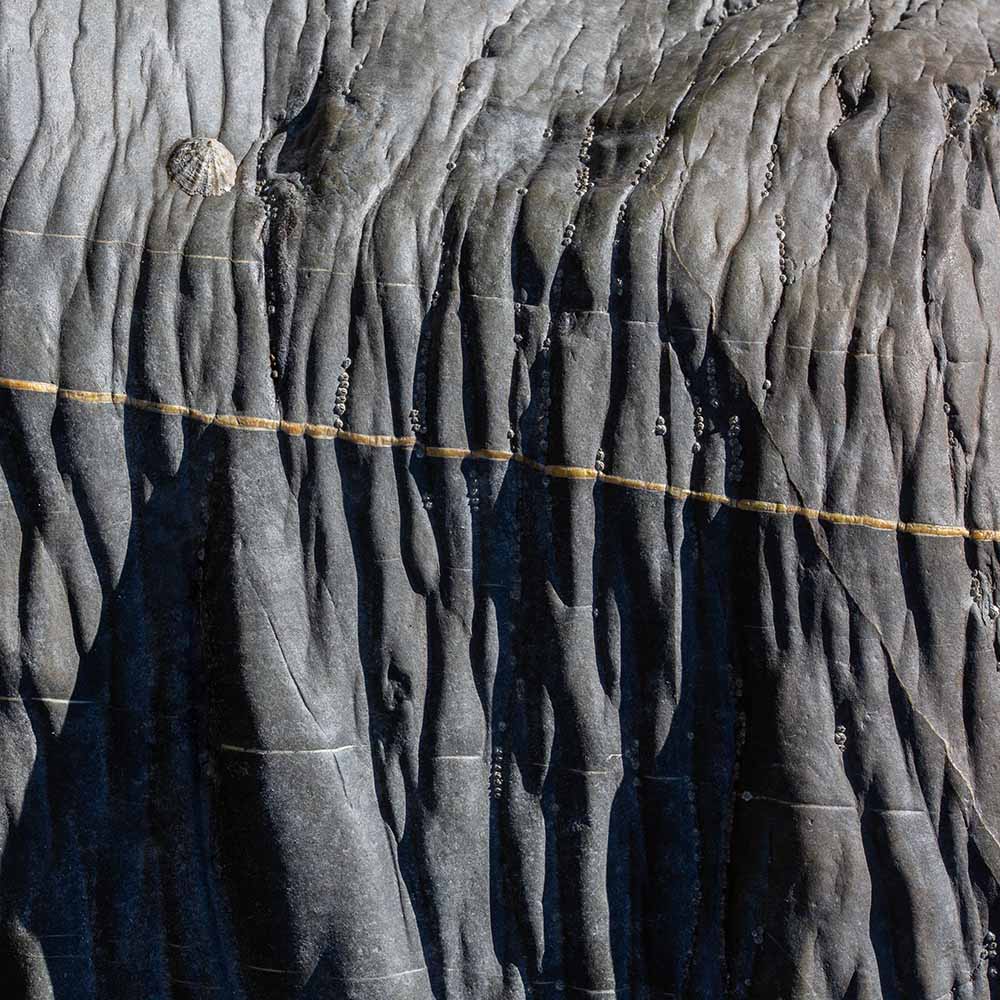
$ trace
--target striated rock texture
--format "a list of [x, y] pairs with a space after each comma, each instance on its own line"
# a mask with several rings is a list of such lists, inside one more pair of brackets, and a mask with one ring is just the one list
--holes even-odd
[[[598, 997], [913, 1000], [990, 997], [1000, 911], [1000, 400], [993, 337], [1000, 335], [1000, 5], [993, 0], [182, 0], [0, 0], [0, 994], [13, 1000], [506, 1000]], [[233, 190], [202, 198], [170, 180], [169, 153], [187, 137], [218, 138], [239, 165]]]

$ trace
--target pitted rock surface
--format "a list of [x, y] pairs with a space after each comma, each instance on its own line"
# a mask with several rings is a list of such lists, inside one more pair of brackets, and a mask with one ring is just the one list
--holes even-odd
[[[0, 25], [0, 689], [0, 982], [11, 999], [512, 1000], [565, 997], [944, 1000], [992, 996], [1000, 869], [1000, 399], [992, 337], [1000, 332], [1000, 6], [990, 0], [134, 0], [3, 0]], [[209, 198], [183, 191], [167, 170], [171, 150], [189, 135], [217, 138], [235, 157], [235, 185]]]

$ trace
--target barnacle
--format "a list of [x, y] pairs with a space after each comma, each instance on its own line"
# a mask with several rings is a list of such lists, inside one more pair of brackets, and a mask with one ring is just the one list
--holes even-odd
[[237, 165], [234, 156], [225, 145], [215, 139], [207, 137], [193, 137], [179, 141], [171, 150], [167, 164], [168, 174], [188, 195], [215, 196], [228, 192], [235, 185]]

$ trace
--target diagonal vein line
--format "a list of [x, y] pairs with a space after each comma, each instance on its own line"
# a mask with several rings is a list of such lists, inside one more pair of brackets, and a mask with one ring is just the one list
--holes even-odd
[[[549, 477], [598, 481], [614, 486], [666, 495], [677, 501], [692, 501], [722, 506], [742, 511], [798, 517], [821, 522], [904, 534], [988, 542], [1000, 542], [1000, 529], [920, 522], [907, 522], [869, 515], [832, 511], [754, 498], [741, 498], [659, 482], [652, 482], [576, 466], [546, 464], [519, 453], [486, 449], [471, 449], [428, 445], [422, 448], [427, 457], [445, 459], [476, 459], [504, 462], [513, 461]], [[321, 423], [288, 421], [245, 414], [212, 414], [184, 405], [134, 397], [121, 393], [66, 388], [53, 383], [0, 376], [0, 388], [13, 392], [42, 394], [84, 404], [124, 407], [192, 420], [199, 423], [236, 430], [275, 432], [290, 436], [340, 440], [355, 445], [378, 448], [416, 448], [416, 437], [387, 434], [365, 434]]]

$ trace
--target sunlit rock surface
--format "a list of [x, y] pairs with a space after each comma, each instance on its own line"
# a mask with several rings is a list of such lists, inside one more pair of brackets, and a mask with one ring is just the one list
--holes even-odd
[[[947, 1000], [990, 997], [1000, 869], [1000, 564], [1000, 405], [993, 348], [1000, 330], [999, 5], [989, 0], [423, 0], [0, 0], [0, 994], [13, 1000], [523, 1000], [531, 998]], [[236, 183], [190, 195], [167, 171], [171, 150], [188, 137], [216, 138], [236, 158]]]

